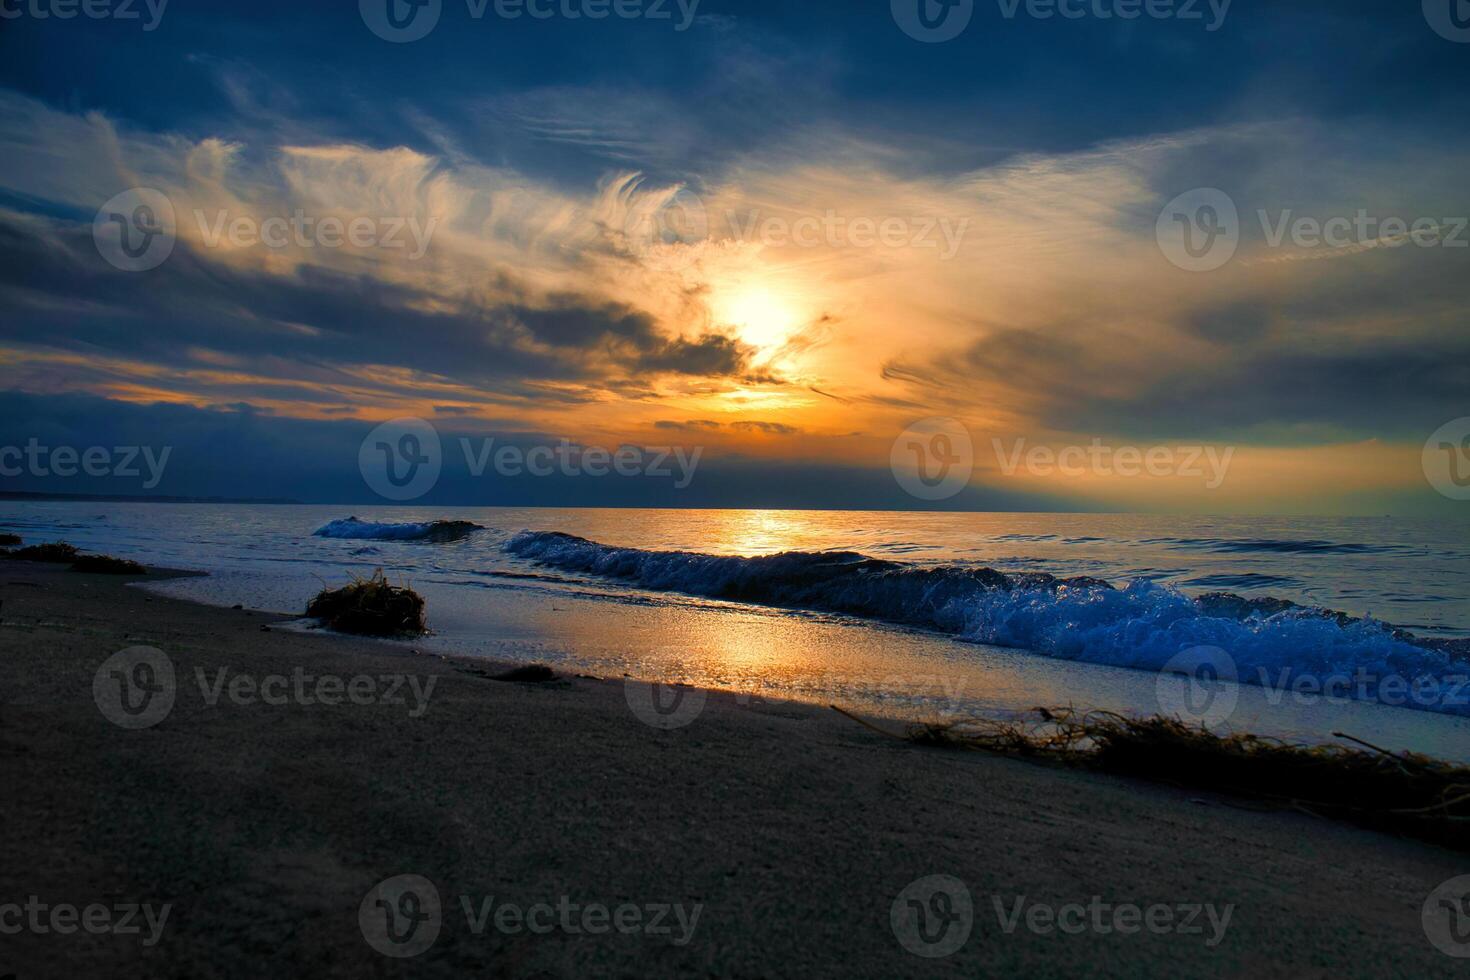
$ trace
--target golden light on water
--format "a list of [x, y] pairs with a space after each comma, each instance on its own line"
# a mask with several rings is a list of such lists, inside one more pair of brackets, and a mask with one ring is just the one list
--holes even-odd
[[803, 544], [802, 530], [804, 526], [803, 512], [775, 510], [730, 510], [711, 513], [711, 517], [716, 519], [710, 531], [716, 553], [755, 556], [800, 549]]

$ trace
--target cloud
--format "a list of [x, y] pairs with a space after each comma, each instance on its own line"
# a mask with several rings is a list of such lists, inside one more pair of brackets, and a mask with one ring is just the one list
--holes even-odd
[[654, 428], [662, 430], [680, 431], [699, 430], [711, 431], [723, 428], [722, 424], [715, 421], [694, 419], [692, 420], [658, 420], [653, 423]]
[[[444, 128], [426, 148], [312, 137], [309, 126], [250, 120], [194, 136], [148, 131], [99, 114], [68, 113], [13, 93], [0, 93], [0, 138], [17, 164], [0, 177], [0, 300], [8, 314], [0, 354], [0, 384], [18, 392], [73, 391], [129, 402], [251, 406], [286, 418], [339, 419], [421, 413], [484, 428], [514, 420], [520, 428], [636, 439], [654, 430], [803, 437], [744, 440], [752, 453], [883, 463], [895, 435], [916, 418], [952, 414], [980, 433], [1231, 439], [1263, 446], [1409, 442], [1464, 409], [1464, 314], [1470, 295], [1457, 250], [1389, 246], [1379, 237], [1316, 262], [1313, 250], [1269, 245], [1256, 214], [1451, 216], [1470, 212], [1461, 174], [1470, 166], [1464, 138], [1427, 140], [1415, 123], [1376, 119], [1348, 128], [1295, 117], [1112, 139], [1069, 151], [959, 152], [967, 167], [917, 167], [890, 133], [814, 123], [697, 173], [705, 131], [676, 118], [640, 154], [639, 126], [674, 103], [607, 94], [590, 108], [576, 105], [579, 90], [520, 91], [491, 106], [532, 141], [596, 158], [595, 172], [542, 173], [484, 149], [465, 127]], [[1196, 186], [1222, 187], [1237, 203], [1244, 228], [1237, 258], [1213, 273], [1186, 273], [1167, 262], [1153, 235], [1163, 203]], [[100, 203], [128, 186], [158, 187], [175, 205], [178, 241], [167, 263], [145, 274], [123, 274], [100, 259], [90, 221]], [[221, 228], [297, 216], [402, 223], [406, 246], [235, 243]], [[759, 230], [831, 215], [843, 232], [806, 244]], [[905, 228], [905, 241], [868, 243], [852, 231], [863, 222]]]
[[782, 436], [796, 434], [799, 430], [795, 427], [777, 422], [761, 421], [738, 421], [731, 423], [731, 428], [742, 431], [757, 432], [765, 434]]

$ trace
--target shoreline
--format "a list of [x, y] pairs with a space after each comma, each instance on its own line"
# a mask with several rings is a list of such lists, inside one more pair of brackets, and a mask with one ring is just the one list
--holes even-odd
[[[173, 910], [154, 946], [124, 936], [25, 934], [7, 939], [0, 972], [45, 976], [57, 961], [102, 974], [140, 966], [157, 975], [244, 976], [269, 968], [357, 977], [392, 971], [361, 930], [358, 911], [371, 887], [392, 875], [418, 874], [434, 882], [443, 900], [442, 928], [431, 948], [409, 962], [416, 972], [446, 976], [472, 967], [492, 975], [600, 973], [859, 976], [1020, 971], [1039, 976], [1092, 974], [1449, 975], [1459, 964], [1430, 945], [1420, 911], [1431, 890], [1465, 870], [1463, 854], [1293, 813], [1253, 811], [1223, 798], [1115, 777], [896, 743], [812, 704], [689, 689], [673, 716], [697, 700], [700, 708], [681, 726], [649, 709], [647, 685], [569, 674], [550, 684], [500, 683], [485, 676], [511, 663], [416, 652], [410, 644], [272, 627], [300, 616], [206, 605], [127, 586], [133, 580], [6, 561], [0, 568], [0, 748], [15, 785], [0, 862], [0, 894], [59, 902], [168, 902]], [[1006, 925], [996, 907], [1088, 905], [1095, 896], [1109, 904], [1231, 906], [1234, 913], [1214, 946], [1204, 933], [1072, 934]], [[495, 903], [700, 906], [686, 941], [678, 933], [475, 928], [458, 899], [494, 897]], [[973, 897], [973, 935], [950, 956], [926, 960], [904, 949], [889, 917], [905, 888], [936, 874], [958, 879]], [[109, 722], [93, 693], [100, 664], [133, 645], [159, 648], [177, 671], [174, 703], [156, 725], [130, 730]]]

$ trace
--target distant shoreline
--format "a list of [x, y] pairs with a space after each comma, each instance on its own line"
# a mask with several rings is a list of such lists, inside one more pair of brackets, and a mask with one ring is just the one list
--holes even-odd
[[161, 495], [85, 494], [21, 491], [0, 491], [0, 501], [131, 503], [198, 503], [221, 504], [304, 505], [303, 501], [290, 498], [260, 498], [242, 497], [238, 498], [210, 496], [205, 497]]
[[[689, 511], [772, 511], [785, 512], [960, 515], [971, 514], [987, 515], [1121, 517], [1182, 516], [1164, 511], [1017, 509], [984, 509], [925, 506], [917, 500], [909, 507], [860, 507], [802, 506], [765, 504], [740, 506], [699, 503], [680, 506], [613, 502], [596, 503], [474, 502], [363, 500], [303, 500], [296, 498], [61, 493], [45, 491], [0, 491], [0, 502], [50, 502], [188, 503], [238, 505], [328, 506], [350, 508], [433, 509], [622, 510], [629, 511], [666, 510]], [[1282, 512], [1268, 513], [1222, 511], [1193, 513], [1184, 516], [1199, 519], [1235, 519], [1272, 520], [1301, 519], [1390, 520], [1447, 520], [1438, 516], [1368, 513], [1343, 514]]]

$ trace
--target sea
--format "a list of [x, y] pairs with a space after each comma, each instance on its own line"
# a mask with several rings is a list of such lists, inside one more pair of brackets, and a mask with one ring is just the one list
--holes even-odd
[[209, 574], [143, 584], [144, 589], [211, 604], [300, 614], [316, 592], [380, 570], [425, 596], [431, 635], [410, 642], [415, 650], [550, 666], [559, 672], [733, 691], [752, 706], [799, 700], [905, 721], [1022, 716], [1038, 706], [1176, 716], [1208, 727], [1314, 743], [1341, 743], [1345, 734], [1381, 747], [1470, 761], [1470, 525], [1407, 519], [840, 511], [374, 507], [25, 501], [0, 504], [0, 527], [33, 542], [65, 540], [85, 550]]

